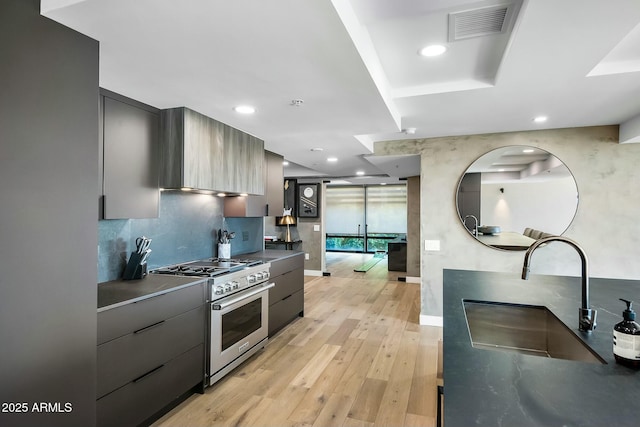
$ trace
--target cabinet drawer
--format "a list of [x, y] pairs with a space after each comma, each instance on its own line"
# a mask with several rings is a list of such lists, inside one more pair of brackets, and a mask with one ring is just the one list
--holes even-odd
[[205, 300], [204, 283], [191, 286], [172, 291], [98, 313], [97, 328], [97, 343], [100, 344], [185, 312], [202, 305]]
[[106, 394], [142, 375], [156, 367], [197, 345], [205, 342], [205, 315], [204, 304], [198, 308], [158, 323], [153, 324], [134, 332], [97, 346], [97, 397], [101, 397]]
[[274, 304], [269, 307], [269, 323], [268, 328], [270, 337], [276, 332], [289, 323], [295, 318], [299, 316], [304, 310], [304, 291], [298, 291], [289, 297]]
[[304, 256], [302, 252], [300, 254], [283, 259], [271, 261], [270, 273], [272, 277], [275, 277], [290, 271], [297, 269], [304, 269]]
[[276, 276], [272, 276], [272, 281], [277, 285], [269, 290], [269, 300], [271, 305], [294, 293], [304, 289], [304, 269], [297, 269], [275, 277]]
[[156, 413], [176, 398], [203, 381], [204, 345], [200, 345], [151, 371], [145, 376], [97, 400], [97, 426], [102, 427], [114, 426], [119, 427], [136, 426]]

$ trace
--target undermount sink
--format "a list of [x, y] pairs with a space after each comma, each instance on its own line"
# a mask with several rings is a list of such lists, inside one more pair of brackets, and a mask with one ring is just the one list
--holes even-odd
[[549, 310], [545, 306], [524, 305], [489, 301], [463, 300], [467, 323], [473, 347], [481, 349], [496, 350], [552, 358], [586, 362], [607, 364], [608, 363], [592, 350]]

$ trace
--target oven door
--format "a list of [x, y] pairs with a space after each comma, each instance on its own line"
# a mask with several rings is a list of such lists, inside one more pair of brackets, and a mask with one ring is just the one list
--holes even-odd
[[211, 303], [210, 365], [209, 374], [213, 375], [268, 337], [268, 289], [274, 287], [275, 283], [265, 283]]

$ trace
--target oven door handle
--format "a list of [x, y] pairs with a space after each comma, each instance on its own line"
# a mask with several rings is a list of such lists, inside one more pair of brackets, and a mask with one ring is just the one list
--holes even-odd
[[271, 288], [275, 287], [275, 283], [267, 283], [269, 284], [259, 285], [249, 290], [230, 297], [219, 302], [212, 303], [212, 310], [223, 310], [228, 307], [236, 303], [255, 295]]

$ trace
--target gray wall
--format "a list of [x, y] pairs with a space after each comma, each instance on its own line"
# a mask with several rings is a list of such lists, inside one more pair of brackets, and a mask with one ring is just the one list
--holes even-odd
[[[439, 240], [442, 248], [437, 252], [427, 252], [421, 247], [421, 314], [428, 316], [442, 316], [442, 272], [443, 268], [511, 272], [517, 281], [520, 274], [523, 260], [523, 252], [512, 253], [489, 248], [479, 243], [463, 229], [456, 212], [455, 195], [457, 183], [468, 166], [482, 154], [498, 147], [510, 145], [531, 145], [547, 150], [563, 160], [575, 177], [580, 197], [576, 217], [564, 235], [582, 244], [590, 258], [591, 276], [640, 279], [640, 238], [638, 234], [637, 209], [640, 205], [640, 190], [638, 192], [640, 144], [618, 144], [618, 126], [593, 127], [437, 138], [406, 141], [392, 141], [377, 143], [374, 149], [377, 155], [421, 154], [421, 240]], [[569, 247], [561, 243], [552, 243], [536, 252], [533, 258], [532, 273], [577, 276], [581, 273], [578, 255]]]
[[[0, 426], [95, 426], [96, 328], [96, 265], [98, 196], [98, 42], [39, 15], [39, 0], [1, 0], [0, 6], [0, 172], [0, 272], [0, 402], [26, 402], [28, 414], [0, 412]], [[61, 413], [32, 412], [35, 402], [61, 403]]]
[[[305, 260], [304, 269], [308, 271], [319, 273], [326, 271], [326, 262], [325, 251], [326, 243], [325, 239], [324, 218], [326, 208], [324, 195], [326, 190], [326, 185], [320, 181], [316, 180], [305, 180], [299, 179], [298, 184], [318, 182], [319, 186], [318, 202], [319, 206], [319, 218], [297, 218], [297, 222], [296, 231], [302, 242], [300, 249], [309, 255], [309, 259]], [[319, 225], [319, 231], [314, 231], [314, 225]]]
[[[152, 239], [151, 247], [152, 251], [147, 263], [150, 269], [171, 264], [217, 256], [217, 230], [223, 227], [230, 231], [236, 231], [236, 238], [231, 241], [232, 256], [239, 254], [261, 250], [263, 246], [262, 218], [231, 218], [223, 219], [223, 200], [218, 196], [176, 191], [165, 191], [161, 193], [159, 218], [148, 219], [106, 220], [99, 221], [98, 264], [98, 283], [120, 278], [130, 254], [135, 248], [135, 239], [143, 235]], [[243, 232], [248, 239], [243, 241]]]
[[420, 277], [420, 249], [421, 245], [420, 234], [420, 176], [415, 177], [409, 177], [407, 180], [407, 265], [406, 276], [411, 277]]

